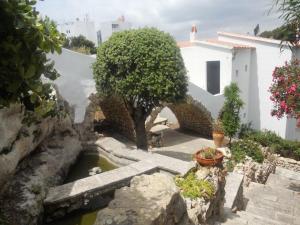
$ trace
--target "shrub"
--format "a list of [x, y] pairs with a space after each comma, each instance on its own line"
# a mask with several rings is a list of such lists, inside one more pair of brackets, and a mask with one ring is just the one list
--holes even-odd
[[273, 73], [273, 82], [269, 90], [272, 93], [270, 98], [274, 105], [274, 107], [271, 113], [272, 116], [276, 116], [279, 119], [286, 115], [293, 118], [300, 119], [300, 78], [299, 80], [300, 74], [300, 60], [295, 59], [288, 63], [286, 62], [284, 66], [280, 67], [276, 67]]
[[242, 138], [244, 138], [255, 141], [265, 147], [270, 147], [270, 148], [273, 152], [285, 157], [294, 158], [292, 159], [300, 160], [300, 142], [288, 140], [286, 140], [282, 138], [275, 133], [271, 131], [266, 130], [264, 131], [254, 131], [250, 132], [246, 135]]
[[238, 138], [243, 138], [248, 135], [248, 134], [253, 132], [254, 130], [252, 127], [251, 121], [250, 123], [244, 124], [241, 125], [240, 130], [238, 134]]
[[176, 177], [175, 180], [176, 185], [182, 190], [182, 195], [185, 197], [193, 199], [198, 198], [203, 198], [207, 200], [212, 198], [214, 196], [215, 190], [215, 189], [212, 183], [206, 180], [198, 180], [194, 172], [190, 172], [187, 176], [188, 177], [184, 178]]
[[240, 118], [239, 116], [240, 110], [243, 105], [244, 104], [239, 95], [240, 91], [236, 83], [231, 83], [229, 86], [225, 87], [225, 93], [224, 91], [225, 100], [224, 105], [221, 110], [220, 117], [223, 127], [225, 134], [225, 135], [229, 136], [230, 140], [229, 141], [229, 145], [231, 144], [231, 140], [232, 138], [237, 132], [240, 126]]
[[264, 158], [259, 144], [251, 140], [244, 139], [246, 140], [240, 140], [232, 143], [231, 150], [232, 156], [234, 161], [236, 162], [240, 162], [244, 160], [246, 156], [246, 155], [250, 157], [255, 161], [261, 163], [263, 162]]
[[76, 51], [83, 54], [96, 54], [97, 50], [94, 43], [86, 38], [86, 37], [82, 35], [78, 35], [80, 36], [67, 38], [66, 37], [63, 47]]
[[50, 85], [42, 82], [43, 76], [51, 80], [55, 80], [58, 76], [57, 72], [54, 68], [54, 63], [48, 60], [46, 54], [50, 52], [61, 52], [61, 47], [63, 40], [63, 36], [57, 31], [55, 23], [48, 18], [43, 19], [39, 17], [39, 13], [33, 9], [36, 1], [30, 0], [12, 0], [8, 1], [0, 1], [0, 81], [0, 107], [7, 107], [11, 104], [16, 103], [22, 103], [27, 110], [34, 111], [42, 116], [47, 116], [53, 108], [55, 104], [55, 100], [52, 94], [53, 90]]

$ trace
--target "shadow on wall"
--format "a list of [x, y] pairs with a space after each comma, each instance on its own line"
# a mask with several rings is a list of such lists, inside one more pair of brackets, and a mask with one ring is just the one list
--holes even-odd
[[289, 140], [295, 140], [300, 141], [300, 128], [297, 128], [297, 123], [296, 119], [287, 119], [286, 128], [286, 134], [285, 138]]
[[252, 68], [250, 72], [251, 76], [250, 77], [249, 98], [248, 103], [249, 101], [249, 108], [248, 106], [249, 112], [248, 111], [249, 118], [249, 122], [250, 120], [254, 128], [259, 130], [261, 129], [260, 114], [261, 109], [260, 108], [259, 92], [258, 81], [257, 61], [257, 55], [256, 51], [252, 51], [251, 64], [251, 68]]
[[62, 55], [54, 54], [49, 54], [48, 57], [55, 62], [55, 68], [61, 76], [54, 82], [58, 87], [61, 94], [71, 105], [75, 107], [75, 123], [83, 122], [86, 107], [87, 107], [89, 102], [88, 98], [90, 94], [96, 91], [95, 87], [95, 83], [93, 79], [93, 74], [91, 65], [96, 60], [93, 57], [75, 52], [67, 49], [62, 49]]
[[194, 99], [202, 103], [205, 107], [211, 114], [213, 118], [217, 118], [220, 110], [222, 107], [224, 103], [224, 95], [222, 94], [213, 95], [196, 85], [190, 82], [189, 81], [188, 87], [188, 91], [190, 96]]

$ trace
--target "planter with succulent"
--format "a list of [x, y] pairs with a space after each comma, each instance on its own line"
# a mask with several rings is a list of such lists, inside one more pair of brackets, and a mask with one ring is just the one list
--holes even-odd
[[224, 156], [222, 152], [214, 148], [207, 147], [200, 150], [195, 153], [195, 158], [198, 163], [203, 166], [214, 166], [221, 163], [223, 159]]
[[212, 134], [215, 146], [218, 147], [222, 147], [224, 139], [224, 132], [222, 124], [222, 122], [218, 119], [214, 121], [213, 128], [213, 134]]

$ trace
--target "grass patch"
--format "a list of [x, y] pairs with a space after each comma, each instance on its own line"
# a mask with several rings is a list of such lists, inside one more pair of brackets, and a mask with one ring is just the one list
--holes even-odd
[[178, 187], [182, 190], [182, 195], [185, 197], [192, 199], [199, 198], [203, 198], [207, 200], [211, 199], [214, 195], [215, 191], [214, 185], [210, 182], [206, 180], [198, 180], [194, 172], [190, 172], [185, 178], [177, 177], [175, 178], [175, 182]]

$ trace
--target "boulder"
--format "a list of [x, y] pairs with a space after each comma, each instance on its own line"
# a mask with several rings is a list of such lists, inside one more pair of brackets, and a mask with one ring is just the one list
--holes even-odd
[[152, 175], [142, 175], [133, 178], [130, 184], [130, 187], [126, 187], [116, 190], [115, 195], [115, 199], [111, 201], [107, 208], [102, 210], [98, 213], [95, 225], [171, 225], [182, 224], [181, 221], [186, 219], [187, 212], [186, 209], [186, 205], [177, 188], [172, 177], [168, 175], [159, 173], [156, 173]]

